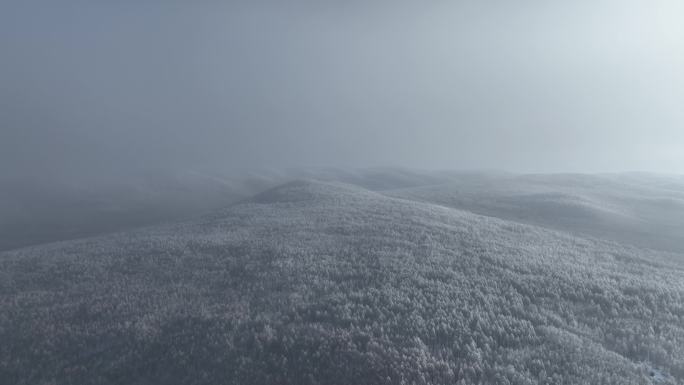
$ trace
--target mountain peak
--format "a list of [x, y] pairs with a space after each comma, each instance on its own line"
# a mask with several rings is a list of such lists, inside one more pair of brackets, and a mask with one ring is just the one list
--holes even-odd
[[264, 203], [268, 204], [279, 203], [288, 203], [308, 201], [335, 200], [361, 195], [375, 195], [374, 193], [356, 186], [346, 184], [337, 182], [328, 182], [312, 179], [299, 179], [275, 187], [254, 196], [248, 201], [255, 203]]

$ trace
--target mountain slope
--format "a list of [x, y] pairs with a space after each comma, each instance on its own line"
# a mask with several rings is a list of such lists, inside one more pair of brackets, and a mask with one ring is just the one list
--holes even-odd
[[344, 184], [301, 181], [279, 186], [242, 203], [196, 221], [0, 253], [0, 377], [14, 384], [68, 383], [83, 384], [400, 384], [493, 383], [497, 384], [578, 383], [630, 384], [671, 383], [684, 379], [684, 266], [670, 255], [581, 238], [429, 204], [396, 199]]
[[566, 231], [581, 235], [608, 239], [622, 243], [672, 252], [684, 253], [684, 177], [643, 174], [588, 175], [574, 174], [539, 175], [510, 175], [474, 174], [470, 175], [453, 175], [442, 183], [393, 190], [384, 192], [392, 196], [438, 204], [489, 216]]
[[444, 177], [426, 172], [415, 172], [397, 169], [373, 169], [355, 170], [325, 169], [317, 170], [261, 170], [249, 173], [225, 174], [216, 174], [191, 171], [162, 172], [151, 175], [129, 175], [111, 179], [86, 177], [69, 180], [0, 180], [0, 251], [44, 243], [86, 237], [172, 221], [187, 220], [250, 197], [254, 194], [294, 179], [308, 178], [349, 183], [376, 190], [412, 187], [445, 182]]
[[244, 177], [238, 180], [225, 179], [209, 175], [188, 172], [179, 174], [130, 177], [116, 181], [61, 182], [49, 181], [0, 181], [0, 251], [44, 243], [86, 237], [174, 220], [189, 219], [246, 198], [263, 189], [277, 185], [283, 181]]
[[643, 174], [585, 175], [567, 174], [527, 175], [487, 172], [416, 171], [386, 168], [353, 170], [333, 169], [263, 170], [246, 174], [210, 174], [192, 171], [121, 177], [113, 180], [36, 181], [0, 180], [0, 251], [54, 241], [74, 239], [171, 221], [188, 220], [247, 198], [263, 190], [294, 179], [306, 178], [351, 184], [392, 196], [444, 205], [484, 215], [571, 232], [579, 235], [597, 237], [648, 248], [684, 253], [684, 178], [676, 176]]

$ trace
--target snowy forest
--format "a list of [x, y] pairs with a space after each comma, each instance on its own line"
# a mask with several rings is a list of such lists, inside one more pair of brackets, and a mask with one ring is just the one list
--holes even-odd
[[[389, 196], [407, 192], [405, 188], [385, 194], [349, 184], [308, 180], [286, 183], [193, 221], [177, 222], [108, 235], [14, 250], [0, 254], [0, 364], [0, 377], [7, 384], [217, 384], [679, 384], [684, 377], [684, 257], [678, 253], [613, 242], [477, 214], [441, 205]], [[557, 204], [569, 210], [565, 199]]]

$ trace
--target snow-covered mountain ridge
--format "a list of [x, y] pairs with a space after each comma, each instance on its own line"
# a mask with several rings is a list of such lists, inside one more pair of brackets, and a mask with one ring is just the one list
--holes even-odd
[[395, 198], [343, 183], [306, 180], [285, 184], [196, 220], [0, 253], [0, 377], [12, 383], [164, 384], [402, 384], [492, 383], [497, 384], [595, 383], [616, 384], [680, 383], [684, 377], [684, 264], [674, 255], [487, 217], [438, 205]]

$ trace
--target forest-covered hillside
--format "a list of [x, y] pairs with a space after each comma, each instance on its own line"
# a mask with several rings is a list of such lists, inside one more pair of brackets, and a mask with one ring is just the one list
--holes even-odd
[[586, 174], [534, 174], [524, 175], [485, 173], [459, 174], [455, 173], [434, 184], [401, 188], [384, 191], [388, 195], [443, 205], [493, 217], [565, 231], [584, 236], [609, 239], [621, 243], [684, 254], [684, 177], [639, 173], [590, 175]]
[[195, 220], [97, 237], [0, 252], [0, 379], [7, 384], [596, 384], [681, 383], [684, 379], [684, 265], [678, 255], [638, 248], [487, 217], [447, 207], [395, 198], [342, 183], [297, 181], [269, 190], [231, 207]]

